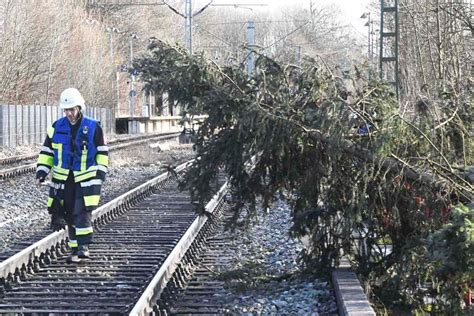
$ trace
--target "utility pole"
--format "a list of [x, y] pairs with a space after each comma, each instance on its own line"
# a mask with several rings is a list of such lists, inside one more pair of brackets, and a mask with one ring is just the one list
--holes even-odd
[[246, 62], [247, 74], [249, 75], [253, 74], [255, 66], [255, 58], [253, 50], [255, 45], [255, 25], [254, 21], [249, 21], [247, 25], [247, 58]]
[[297, 62], [298, 66], [301, 66], [301, 55], [302, 55], [301, 53], [302, 49], [301, 45], [298, 45], [297, 48]]
[[370, 78], [372, 70], [373, 65], [374, 51], [373, 38], [372, 40], [373, 34], [373, 21], [371, 18], [371, 13], [369, 12], [365, 12], [359, 17], [362, 19], [367, 19], [367, 22], [363, 25], [366, 26], [368, 31], [367, 36], [367, 49], [368, 71], [368, 77]]
[[119, 72], [117, 68], [116, 66], [115, 68], [114, 52], [113, 37], [113, 33], [120, 33], [120, 30], [115, 27], [107, 27], [105, 32], [108, 32], [110, 36], [110, 53], [111, 63], [114, 67], [113, 66], [115, 73], [115, 80], [113, 84], [112, 85], [112, 89], [115, 90], [116, 96], [117, 107], [115, 111], [117, 116], [119, 113], [119, 103], [120, 105], [119, 98], [120, 94], [119, 93]]
[[185, 19], [185, 44], [187, 48], [189, 53], [192, 54], [193, 50], [193, 18], [198, 15], [204, 11], [210, 6], [231, 6], [235, 8], [241, 8], [253, 10], [249, 7], [260, 6], [267, 6], [267, 4], [241, 4], [237, 3], [225, 4], [212, 4], [214, 0], [210, 0], [210, 2], [206, 5], [197, 11], [193, 13], [192, 10], [192, 0], [185, 0], [185, 12], [184, 14], [175, 9], [164, 0], [161, 2], [156, 1], [120, 0], [96, 0], [90, 4], [88, 4], [92, 7], [117, 7], [132, 6], [165, 5], [171, 10], [175, 13], [181, 16]]
[[185, 41], [189, 54], [193, 54], [193, 37], [192, 22], [193, 18], [192, 9], [192, 0], [186, 0], [185, 7]]
[[[193, 13], [192, 8], [192, 0], [185, 0], [185, 10], [184, 14], [175, 9], [164, 0], [161, 2], [138, 0], [96, 0], [91, 3], [91, 7], [101, 7], [105, 6], [116, 7], [134, 6], [165, 5], [176, 14], [182, 16], [185, 20], [185, 44], [189, 54], [193, 54], [193, 18], [203, 12], [210, 6], [231, 6], [235, 8], [242, 8], [252, 10], [250, 7], [257, 6], [267, 6], [267, 4], [240, 4], [236, 3], [232, 4], [212, 4], [214, 0], [212, 0], [205, 6]], [[132, 68], [132, 72], [130, 78], [129, 105], [129, 113], [132, 119], [134, 115], [134, 103], [136, 95], [136, 91], [134, 89], [134, 80], [135, 72]], [[133, 65], [133, 40], [137, 38], [136, 34], [130, 34], [130, 65]], [[254, 66], [254, 57], [252, 53], [252, 70]], [[248, 43], [255, 44], [255, 39]], [[117, 93], [119, 93], [118, 83], [117, 85]]]
[[192, 8], [192, 0], [185, 0], [185, 10], [184, 14], [179, 12], [179, 11], [171, 6], [165, 2], [162, 2], [168, 7], [175, 13], [181, 16], [185, 19], [185, 43], [189, 53], [192, 54], [193, 52], [193, 18], [200, 14], [204, 11], [210, 6], [232, 6], [235, 8], [243, 8], [253, 10], [247, 7], [256, 6], [268, 6], [265, 4], [243, 4], [245, 5], [239, 4], [212, 4], [213, 0], [210, 0], [210, 2], [200, 9], [193, 13]]
[[[380, 78], [389, 82], [394, 86], [397, 98], [399, 98], [399, 80], [398, 65], [399, 61], [398, 50], [399, 30], [398, 7], [398, 0], [387, 1], [388, 0], [381, 0], [381, 13], [380, 36]], [[388, 5], [386, 1], [392, 4], [393, 5]]]
[[[135, 73], [134, 75], [135, 70], [133, 68], [130, 77], [130, 82], [129, 103], [129, 109], [130, 117], [133, 118], [134, 116], [134, 100], [136, 95], [136, 91], [134, 89], [134, 79]], [[132, 67], [133, 63], [133, 40], [138, 38], [138, 37], [135, 33], [131, 33], [130, 36], [130, 67]]]

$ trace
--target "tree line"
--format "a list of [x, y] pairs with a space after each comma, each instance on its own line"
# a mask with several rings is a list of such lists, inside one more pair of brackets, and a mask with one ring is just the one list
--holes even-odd
[[[0, 102], [12, 104], [54, 104], [62, 89], [72, 86], [78, 87], [91, 105], [113, 108], [117, 103], [117, 91], [126, 96], [131, 88], [130, 77], [126, 72], [130, 69], [131, 45], [135, 57], [146, 51], [151, 38], [173, 43], [179, 43], [184, 46], [184, 18], [179, 14], [184, 14], [184, 0], [167, 1], [165, 5], [139, 5], [126, 5], [145, 1], [91, 0], [46, 0], [42, 1], [22, 0], [0, 0], [0, 68], [2, 75], [0, 82]], [[350, 29], [337, 15], [336, 9], [325, 6], [316, 6], [311, 0], [311, 5], [287, 9], [285, 14], [266, 10], [249, 10], [245, 8], [209, 7], [194, 18], [194, 46], [196, 52], [203, 52], [220, 64], [245, 63], [246, 24], [250, 19], [256, 22], [256, 44], [266, 48], [267, 53], [294, 63], [298, 63], [298, 55], [311, 54], [331, 55], [339, 60], [350, 54], [360, 56]], [[207, 4], [194, 0], [194, 13]], [[117, 83], [117, 71], [121, 74]], [[136, 35], [131, 41], [131, 33]]]

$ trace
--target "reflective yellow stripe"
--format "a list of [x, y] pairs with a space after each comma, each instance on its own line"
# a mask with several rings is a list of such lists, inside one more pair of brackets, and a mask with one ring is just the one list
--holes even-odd
[[69, 170], [64, 168], [62, 168], [58, 166], [54, 166], [53, 169], [53, 171], [59, 174], [66, 175], [70, 174], [69, 173]]
[[50, 139], [52, 138], [55, 130], [55, 128], [51, 126], [50, 125], [47, 129], [47, 134]]
[[93, 178], [95, 178], [97, 176], [97, 172], [95, 169], [94, 171], [85, 173], [85, 174], [76, 175], [76, 172], [74, 172], [74, 178], [76, 183]]
[[70, 240], [68, 243], [69, 247], [72, 248], [77, 248], [78, 246], [77, 240]]
[[74, 171], [74, 175], [77, 176], [83, 175], [88, 173], [91, 172], [97, 171], [98, 167], [96, 166], [91, 166], [86, 170]]
[[67, 180], [67, 176], [62, 175], [58, 174], [54, 174], [53, 172], [52, 178], [58, 180], [62, 181], [66, 181]]
[[[51, 207], [53, 205], [54, 199], [55, 198], [49, 197], [48, 198], [47, 203], [47, 207]], [[63, 206], [64, 206], [64, 200], [59, 200], [60, 205]]]
[[62, 164], [62, 150], [63, 144], [59, 143], [52, 143], [52, 147], [58, 151], [58, 162], [57, 166], [61, 166]]
[[53, 164], [53, 157], [48, 155], [42, 154], [41, 153], [38, 157], [38, 159], [37, 163], [39, 164], [43, 164], [48, 166], [52, 166]]
[[100, 154], [97, 154], [96, 157], [96, 162], [99, 164], [106, 166], [108, 166], [108, 156]]
[[87, 156], [88, 150], [84, 150], [82, 151], [81, 160], [81, 165], [80, 169], [81, 171], [85, 171], [87, 167]]
[[76, 236], [82, 236], [87, 235], [93, 233], [93, 228], [91, 227], [81, 228], [77, 228], [76, 226], [75, 232]]
[[84, 196], [84, 200], [86, 208], [88, 206], [97, 206], [99, 203], [100, 199], [100, 195], [93, 195], [89, 196]]
[[69, 174], [69, 170], [57, 166], [53, 166], [52, 178], [54, 179], [61, 180], [66, 180]]
[[97, 166], [92, 166], [87, 169], [88, 170], [74, 171], [74, 174], [75, 182], [81, 182], [88, 179], [96, 177], [97, 173]]

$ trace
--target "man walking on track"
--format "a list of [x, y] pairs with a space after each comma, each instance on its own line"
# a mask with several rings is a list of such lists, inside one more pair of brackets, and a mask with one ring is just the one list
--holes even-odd
[[85, 102], [79, 91], [74, 88], [68, 88], [61, 93], [59, 107], [64, 110], [65, 116], [55, 121], [47, 131], [47, 135], [37, 161], [36, 179], [38, 184], [42, 183], [51, 171], [52, 177], [47, 204], [48, 211], [51, 215], [51, 228], [55, 231], [61, 230], [68, 224], [69, 244], [72, 251], [66, 260], [70, 263], [74, 263], [90, 257], [89, 250], [89, 245], [92, 241], [93, 230], [91, 213], [99, 204], [101, 187], [106, 175], [108, 164], [108, 148], [105, 144], [103, 132], [99, 122], [83, 115], [85, 107]]

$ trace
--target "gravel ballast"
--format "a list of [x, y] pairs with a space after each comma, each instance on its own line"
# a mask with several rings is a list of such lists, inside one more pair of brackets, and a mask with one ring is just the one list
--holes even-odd
[[322, 314], [326, 315], [337, 314], [336, 300], [328, 278], [317, 278], [312, 275], [304, 273], [301, 266], [298, 262], [298, 256], [303, 246], [299, 240], [290, 236], [288, 232], [292, 224], [290, 208], [284, 202], [278, 201], [267, 215], [261, 216], [257, 224], [253, 225], [248, 232], [244, 231], [233, 232], [231, 237], [237, 250], [234, 257], [233, 264], [228, 268], [232, 270], [239, 269], [248, 263], [257, 264], [266, 277], [266, 281], [256, 282], [254, 286], [241, 292], [231, 291], [228, 296], [231, 301], [227, 306], [228, 312], [240, 314], [251, 314], [266, 315], [270, 314], [287, 315], [317, 315]]

